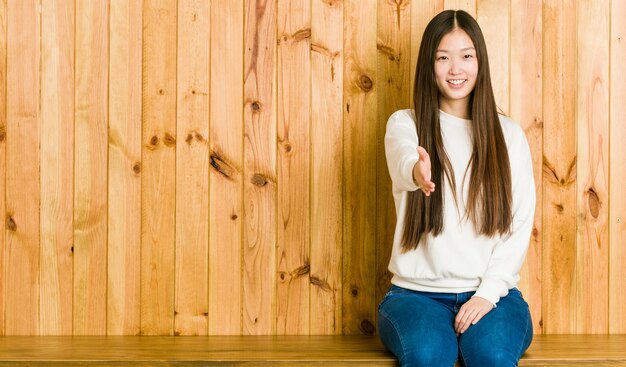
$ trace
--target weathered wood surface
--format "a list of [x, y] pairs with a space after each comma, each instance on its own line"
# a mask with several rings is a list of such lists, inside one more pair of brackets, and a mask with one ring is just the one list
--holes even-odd
[[[90, 365], [102, 366], [113, 365], [144, 366], [197, 366], [209, 364], [213, 366], [260, 366], [281, 365], [300, 366], [315, 365], [338, 366], [398, 366], [395, 357], [387, 351], [377, 337], [357, 336], [230, 336], [195, 337], [189, 336], [172, 337], [162, 336], [144, 337], [126, 336], [104, 337], [15, 337], [0, 337], [0, 366], [48, 366], [61, 362], [65, 365], [77, 366]], [[528, 351], [522, 356], [519, 366], [563, 367], [568, 366], [626, 366], [626, 335], [537, 335]]]

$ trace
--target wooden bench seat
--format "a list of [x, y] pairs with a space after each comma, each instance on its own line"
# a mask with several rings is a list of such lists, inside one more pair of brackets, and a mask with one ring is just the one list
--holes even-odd
[[[85, 337], [48, 337], [9, 336], [0, 338], [0, 366], [276, 366], [280, 365], [301, 366], [397, 366], [397, 362], [375, 337], [343, 336], [270, 336], [196, 337], [133, 336]], [[626, 366], [626, 335], [552, 335], [548, 336], [536, 335], [530, 349], [520, 362], [519, 366]]]

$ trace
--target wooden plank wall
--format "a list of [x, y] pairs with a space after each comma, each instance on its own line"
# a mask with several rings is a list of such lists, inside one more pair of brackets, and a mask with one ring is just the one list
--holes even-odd
[[384, 126], [392, 111], [410, 107], [415, 63], [423, 29], [432, 16], [444, 9], [464, 8], [480, 22], [488, 46], [495, 95], [499, 108], [523, 126], [532, 150], [538, 203], [530, 247], [519, 285], [531, 307], [536, 333], [625, 333], [626, 325], [626, 200], [621, 189], [626, 176], [623, 160], [626, 135], [626, 76], [619, 63], [626, 55], [626, 2], [619, 0], [427, 0], [211, 0], [92, 0], [86, 1], [0, 0], [0, 281], [0, 335], [107, 335], [372, 334], [376, 333], [376, 307], [389, 285], [387, 267], [395, 217], [383, 147]]

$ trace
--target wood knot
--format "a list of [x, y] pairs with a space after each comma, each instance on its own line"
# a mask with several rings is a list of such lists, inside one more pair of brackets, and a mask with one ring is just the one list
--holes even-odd
[[217, 153], [212, 151], [210, 154], [210, 163], [211, 167], [223, 176], [228, 179], [232, 179], [235, 172], [235, 168], [222, 158]]
[[280, 280], [283, 281], [284, 281], [286, 277], [286, 273], [281, 271], [279, 274]]
[[158, 92], [159, 95], [164, 95], [165, 93], [165, 91], [163, 89], [159, 89]]
[[8, 216], [6, 220], [6, 223], [7, 229], [14, 232], [17, 231], [17, 225], [15, 221], [12, 217], [13, 216]]
[[0, 142], [3, 142], [6, 138], [6, 129], [3, 125], [1, 128], [0, 126]]
[[309, 279], [310, 279], [310, 283], [314, 286], [318, 287], [321, 290], [325, 292], [332, 292], [333, 290], [329, 283], [326, 281], [316, 276], [312, 275], [311, 275]]
[[554, 205], [556, 209], [559, 213], [563, 213], [564, 210], [564, 206], [560, 203], [556, 204], [554, 204]]
[[261, 108], [260, 102], [256, 101], [255, 101], [250, 105], [252, 106], [252, 110], [255, 112], [259, 112]]
[[588, 196], [588, 200], [589, 210], [593, 218], [598, 218], [600, 209], [601, 203], [597, 194], [593, 188], [589, 188], [587, 191]]
[[537, 237], [538, 235], [538, 229], [535, 227], [533, 227], [532, 234], [533, 237]]
[[264, 175], [258, 173], [253, 175], [250, 182], [254, 185], [260, 187], [266, 186], [269, 181], [268, 180]]
[[363, 90], [364, 92], [368, 92], [372, 89], [373, 85], [373, 83], [370, 77], [364, 74], [358, 78], [358, 84], [359, 88]]
[[351, 295], [354, 297], [358, 296], [358, 292], [359, 293], [357, 288], [352, 288], [351, 291]]
[[235, 214], [232, 214], [230, 217], [231, 220], [235, 220], [239, 217]]
[[292, 145], [289, 143], [285, 143], [284, 145], [284, 149], [286, 153], [291, 153], [291, 152], [293, 149]]
[[374, 326], [369, 320], [365, 319], [361, 322], [360, 327], [360, 329], [364, 334], [369, 335], [374, 335], [375, 331], [375, 327]]
[[141, 171], [141, 164], [140, 162], [136, 162], [133, 166], [132, 169], [135, 174], [139, 174]]
[[310, 271], [310, 264], [308, 264], [308, 260], [305, 264], [297, 268], [290, 273], [291, 276], [295, 278], [300, 278], [298, 277], [306, 276]]
[[176, 140], [176, 138], [170, 134], [169, 133], [165, 133], [164, 136], [164, 144], [169, 147], [175, 146]]
[[149, 144], [147, 147], [148, 149], [153, 150], [157, 149], [159, 143], [159, 139], [158, 136], [155, 135], [150, 139]]
[[201, 142], [201, 143], [206, 141], [203, 136], [195, 131], [192, 131], [188, 133], [186, 137], [185, 142], [189, 145], [193, 142], [194, 138], [197, 142]]

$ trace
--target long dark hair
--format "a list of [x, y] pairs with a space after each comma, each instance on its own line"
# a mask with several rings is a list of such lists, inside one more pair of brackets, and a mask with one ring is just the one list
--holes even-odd
[[444, 174], [456, 198], [456, 190], [454, 173], [443, 145], [439, 117], [439, 92], [436, 82], [434, 68], [436, 50], [445, 35], [457, 28], [466, 32], [474, 44], [478, 65], [478, 72], [475, 87], [470, 97], [471, 127], [473, 150], [468, 169], [471, 169], [469, 184], [469, 195], [467, 205], [467, 216], [473, 223], [477, 233], [488, 236], [509, 233], [512, 220], [512, 197], [510, 165], [507, 149], [501, 128], [491, 82], [486, 46], [483, 35], [477, 22], [467, 13], [461, 10], [447, 10], [440, 13], [431, 20], [425, 29], [419, 51], [415, 77], [413, 98], [415, 115], [415, 123], [420, 145], [428, 152], [431, 158], [431, 179], [438, 188], [428, 198], [419, 190], [408, 193], [408, 204], [402, 241], [404, 251], [415, 249], [425, 234], [439, 235], [443, 229], [443, 215], [444, 199], [443, 186]]

